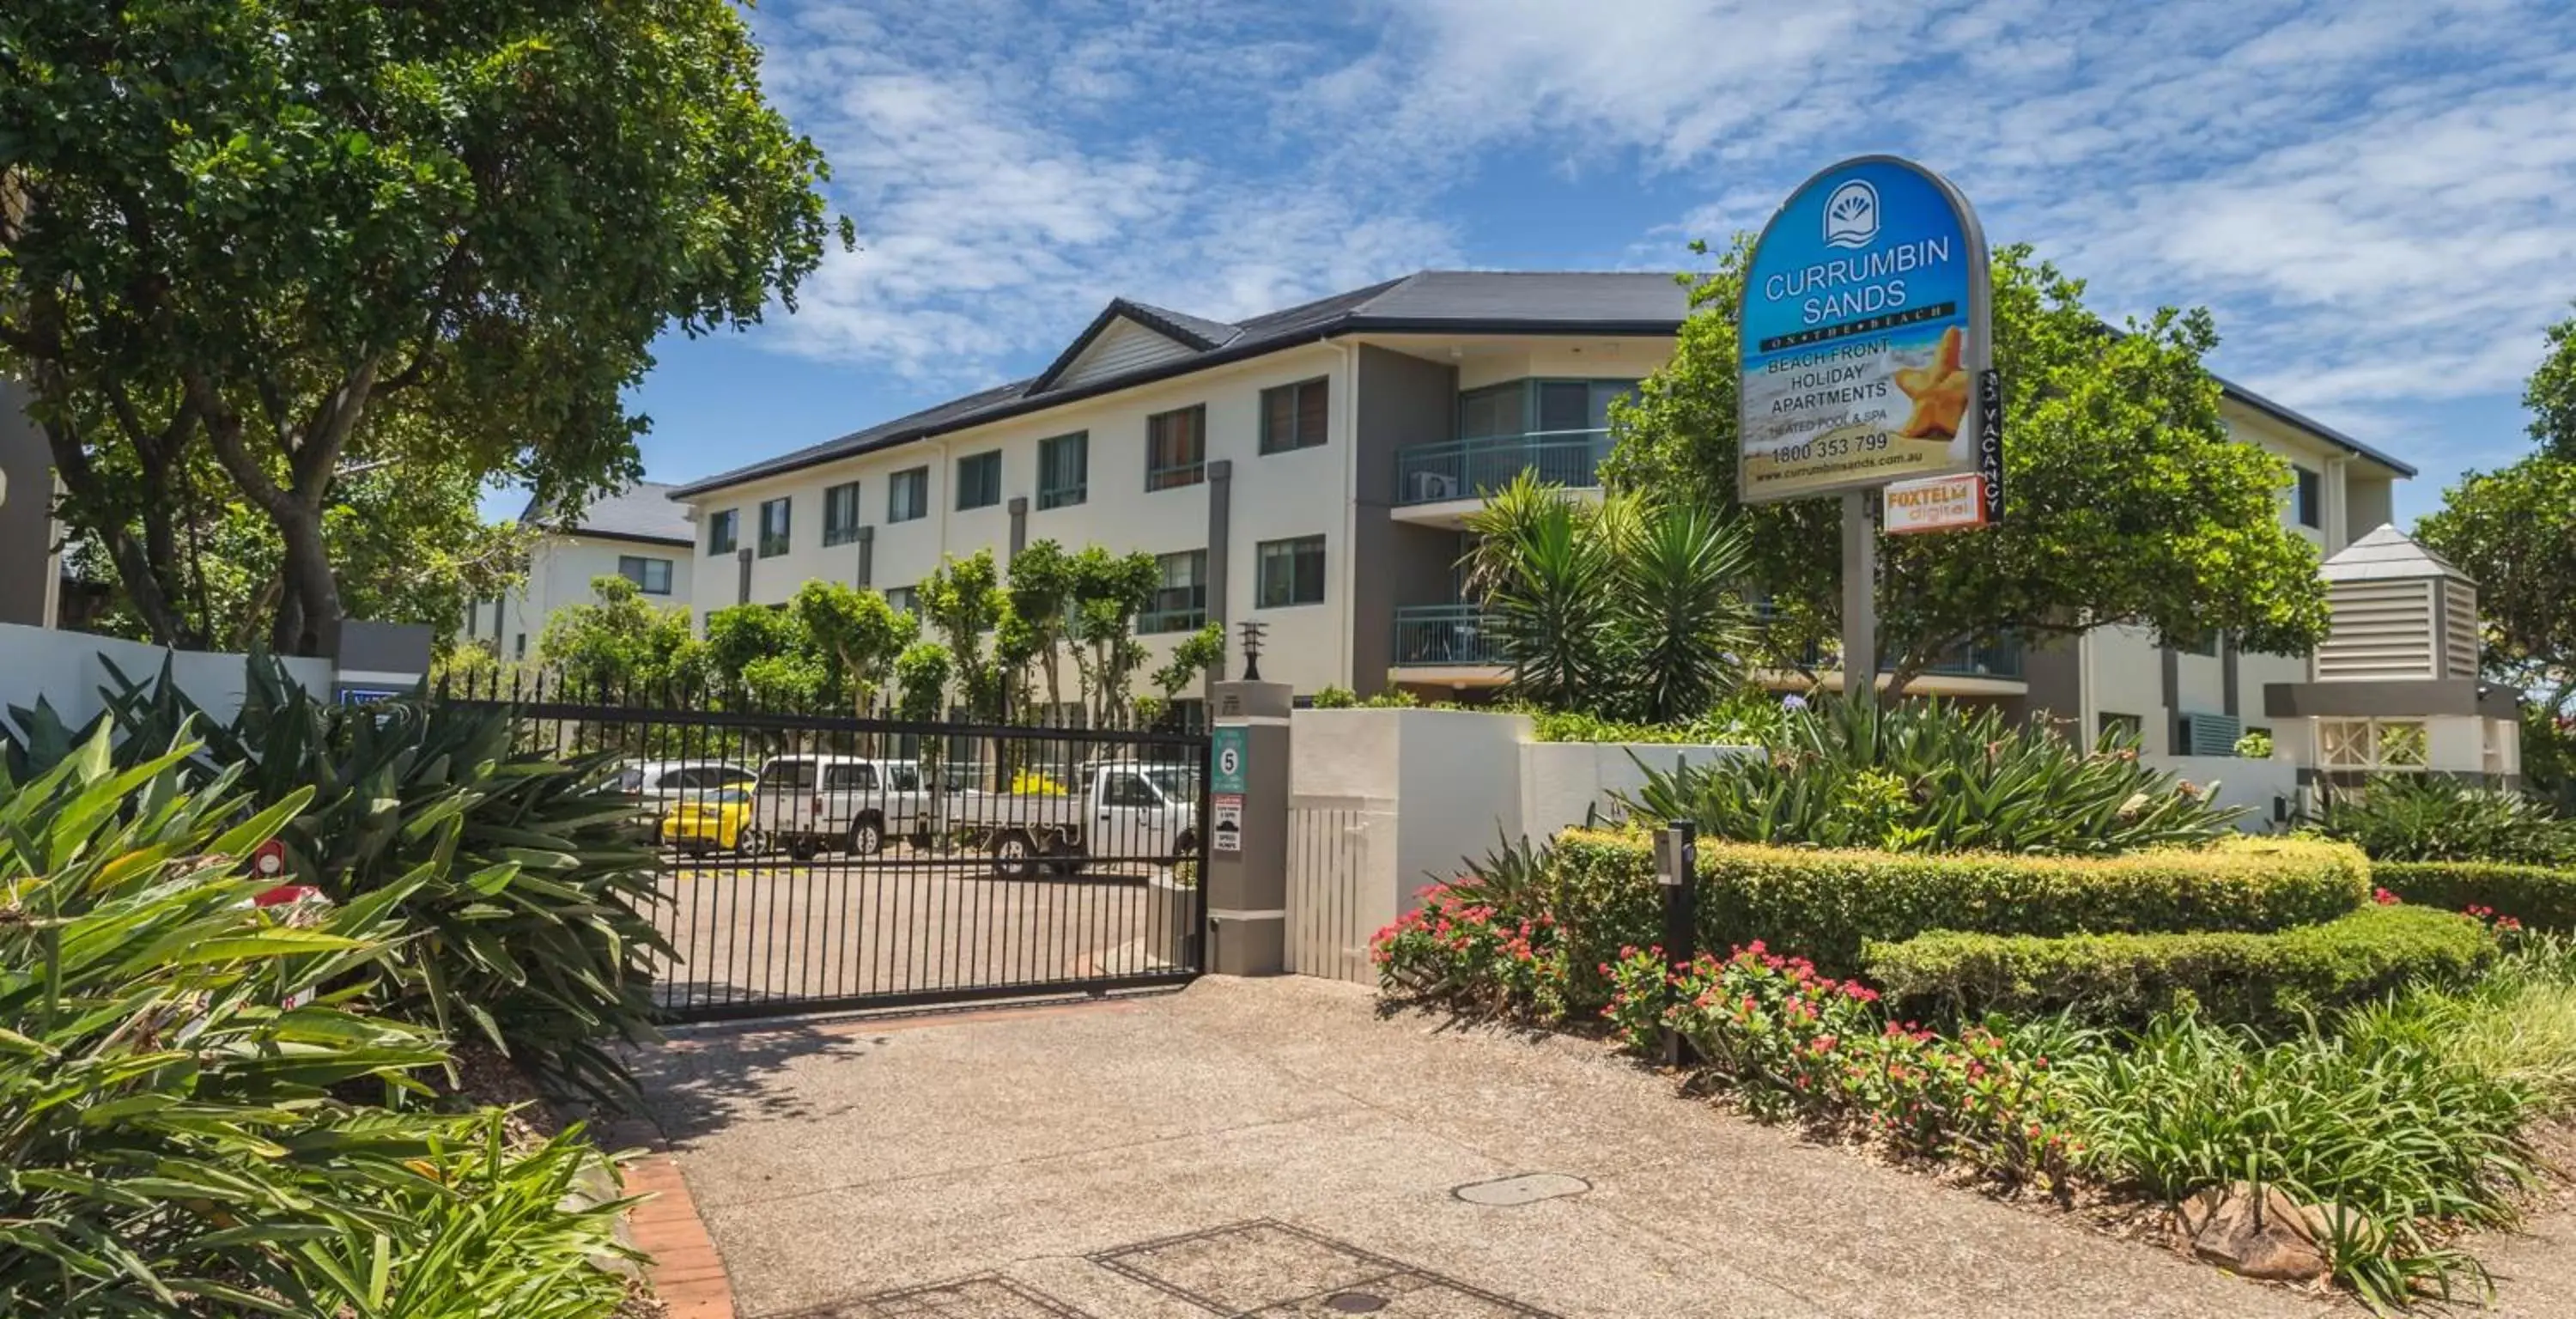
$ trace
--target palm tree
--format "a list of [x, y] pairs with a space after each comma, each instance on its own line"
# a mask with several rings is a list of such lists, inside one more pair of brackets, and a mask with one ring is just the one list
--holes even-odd
[[1751, 618], [1738, 589], [1747, 554], [1740, 531], [1697, 505], [1659, 503], [1634, 494], [1613, 494], [1594, 507], [1524, 472], [1468, 518], [1477, 543], [1466, 560], [1469, 590], [1483, 602], [1498, 651], [1511, 670], [1508, 694], [1552, 708], [1660, 722], [1684, 720], [1706, 710], [1740, 680]]

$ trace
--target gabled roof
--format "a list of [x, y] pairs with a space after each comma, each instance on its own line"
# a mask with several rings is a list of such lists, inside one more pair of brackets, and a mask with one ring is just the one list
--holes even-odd
[[533, 498], [518, 519], [523, 523], [541, 524], [561, 533], [637, 542], [686, 546], [694, 544], [695, 534], [685, 505], [672, 500], [673, 486], [659, 483], [639, 482], [622, 491], [595, 498], [569, 526], [537, 507]]
[[2376, 580], [2415, 580], [2446, 577], [2464, 581], [2470, 580], [2465, 573], [2394, 526], [2382, 524], [2323, 561], [2320, 575], [2329, 582]]
[[[1424, 271], [1232, 323], [1193, 316], [1123, 298], [1113, 299], [1040, 375], [995, 387], [676, 488], [672, 497], [686, 501], [717, 490], [893, 447], [1274, 351], [1355, 333], [1500, 334], [1663, 337], [1675, 334], [1690, 312], [1689, 289], [1668, 273]], [[1122, 318], [1168, 338], [1186, 352], [1068, 385], [1059, 381], [1097, 338]], [[2411, 478], [2416, 469], [2222, 379], [2227, 396]]]

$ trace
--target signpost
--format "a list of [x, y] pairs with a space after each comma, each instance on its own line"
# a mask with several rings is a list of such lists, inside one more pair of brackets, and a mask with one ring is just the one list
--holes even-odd
[[1247, 729], [1237, 726], [1219, 726], [1212, 731], [1211, 744], [1212, 771], [1210, 784], [1211, 812], [1210, 842], [1215, 851], [1238, 852], [1242, 850], [1243, 813], [1246, 787]]
[[[1796, 189], [1764, 228], [1747, 265], [1739, 322], [1739, 500], [1747, 504], [1839, 494], [1844, 504], [1843, 661], [1846, 693], [1874, 700], [1878, 651], [1875, 612], [1876, 548], [1871, 496], [1891, 484], [1967, 476], [1980, 512], [1978, 526], [1998, 520], [2002, 512], [2000, 387], [1991, 366], [1991, 266], [1982, 230], [1968, 201], [1938, 174], [1889, 156], [1866, 156], [1831, 166]], [[1966, 488], [1921, 485], [1905, 504], [1949, 503]]]

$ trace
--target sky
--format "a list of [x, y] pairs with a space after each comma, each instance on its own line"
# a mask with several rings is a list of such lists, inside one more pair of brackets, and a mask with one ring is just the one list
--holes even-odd
[[2509, 463], [2529, 447], [2519, 397], [2548, 325], [2576, 300], [2576, 5], [2563, 0], [2157, 0], [1272, 0], [767, 0], [753, 13], [768, 94], [831, 158], [830, 202], [857, 224], [862, 251], [833, 254], [784, 307], [748, 333], [665, 342], [634, 402], [654, 423], [642, 449], [650, 479], [696, 479], [1042, 368], [1115, 295], [1229, 320], [1423, 268], [1689, 270], [1688, 242], [1755, 228], [1802, 178], [1847, 155], [1893, 151], [1945, 173], [1973, 200], [1993, 243], [2024, 242], [2089, 284], [2091, 305], [2117, 318], [2171, 305], [2211, 307], [2224, 337], [2212, 368], [2423, 469], [2400, 493], [2401, 521], [2430, 510], [2460, 471]]

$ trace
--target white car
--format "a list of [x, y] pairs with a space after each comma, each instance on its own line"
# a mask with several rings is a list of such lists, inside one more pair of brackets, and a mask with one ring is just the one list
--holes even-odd
[[798, 754], [774, 757], [763, 764], [753, 794], [753, 819], [757, 830], [801, 860], [827, 850], [845, 850], [860, 857], [877, 853], [889, 838], [907, 838], [929, 832], [933, 804], [916, 762], [833, 755]]
[[726, 788], [750, 789], [756, 778], [752, 771], [720, 760], [695, 759], [630, 762], [620, 774], [616, 789], [638, 795], [653, 838], [660, 839], [664, 820], [682, 800], [703, 801]]

